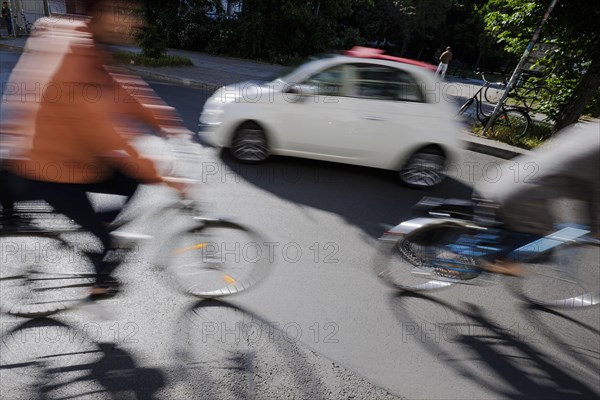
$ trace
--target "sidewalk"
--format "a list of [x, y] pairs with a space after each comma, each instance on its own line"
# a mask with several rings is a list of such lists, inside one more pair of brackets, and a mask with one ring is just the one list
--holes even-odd
[[[130, 65], [128, 67], [147, 79], [156, 79], [203, 89], [211, 92], [222, 86], [242, 81], [253, 80], [260, 81], [271, 80], [285, 73], [289, 68], [284, 66], [228, 57], [210, 55], [203, 53], [182, 50], [168, 49], [169, 54], [188, 57], [194, 65], [190, 67], [145, 67]], [[505, 159], [509, 159], [521, 154], [525, 154], [529, 151], [499, 142], [475, 136], [465, 131], [462, 137], [467, 149], [477, 152]], [[0, 41], [0, 48], [18, 51], [24, 50], [26, 38], [22, 37], [16, 38], [9, 38], [3, 37]], [[119, 47], [119, 49], [130, 51], [140, 51], [136, 48], [126, 47]]]

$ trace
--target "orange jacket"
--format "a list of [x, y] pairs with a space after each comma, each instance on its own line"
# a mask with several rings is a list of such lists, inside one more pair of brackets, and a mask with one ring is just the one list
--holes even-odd
[[7, 122], [3, 124], [4, 133], [13, 138], [10, 167], [14, 173], [35, 180], [69, 183], [91, 183], [105, 180], [116, 167], [129, 175], [149, 183], [162, 181], [151, 161], [142, 157], [128, 142], [124, 132], [130, 129], [130, 120], [142, 121], [158, 128], [180, 124], [180, 120], [174, 110], [162, 102], [142, 80], [122, 73], [111, 73], [106, 66], [105, 54], [94, 43], [86, 21], [54, 18], [40, 20], [36, 25], [35, 34], [29, 39], [25, 50], [9, 79], [6, 90]]

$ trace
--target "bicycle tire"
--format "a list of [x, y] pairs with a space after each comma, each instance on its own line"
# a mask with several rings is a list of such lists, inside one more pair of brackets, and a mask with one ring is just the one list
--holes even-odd
[[506, 109], [497, 114], [492, 123], [491, 130], [494, 136], [506, 136], [519, 139], [525, 136], [531, 123], [531, 119], [529, 115], [526, 111], [516, 108], [509, 108], [511, 109]]
[[600, 270], [598, 266], [598, 245], [582, 245], [576, 244], [563, 244], [543, 261], [524, 263], [525, 272], [523, 277], [515, 280], [511, 286], [516, 294], [529, 303], [549, 308], [566, 309], [572, 309], [590, 307], [600, 304]]
[[466, 111], [466, 110], [470, 108], [470, 107], [473, 103], [475, 99], [476, 98], [469, 98], [461, 107], [457, 115], [459, 116], [463, 115]]
[[201, 226], [179, 234], [175, 236], [176, 244], [171, 247], [167, 268], [173, 278], [178, 288], [187, 294], [201, 298], [213, 298], [231, 295], [246, 290], [262, 281], [270, 271], [270, 264], [266, 258], [267, 253], [263, 247], [265, 243], [256, 232], [236, 223], [223, 220], [204, 220]]
[[[92, 264], [87, 255], [78, 250], [56, 234], [31, 232], [24, 235], [2, 236], [3, 262], [3, 267], [0, 273], [0, 312], [20, 317], [33, 318], [48, 316], [75, 306], [88, 298], [88, 292], [95, 279], [95, 275]], [[73, 264], [73, 268], [83, 273], [74, 273], [66, 272], [69, 264]], [[82, 268], [86, 263], [88, 267], [88, 273]], [[33, 261], [29, 260], [33, 255]]]
[[396, 241], [382, 240], [378, 249], [378, 256], [375, 263], [377, 275], [392, 287], [403, 290], [412, 291], [427, 291], [445, 288], [457, 283], [461, 283], [479, 276], [480, 271], [477, 267], [477, 258], [455, 253], [448, 245], [454, 244], [460, 236], [473, 233], [473, 230], [458, 224], [442, 224], [431, 227], [425, 227], [417, 230]]
[[505, 87], [501, 87], [489, 85], [485, 90], [484, 93], [484, 97], [487, 102], [491, 104], [497, 104], [504, 94], [505, 90]]

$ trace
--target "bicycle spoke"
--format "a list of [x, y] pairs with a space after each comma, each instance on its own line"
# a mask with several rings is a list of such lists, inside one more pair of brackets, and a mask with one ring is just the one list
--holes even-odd
[[[212, 297], [229, 295], [246, 289], [258, 283], [269, 271], [269, 264], [264, 258], [265, 251], [258, 246], [264, 242], [253, 232], [239, 225], [223, 221], [207, 221], [203, 227], [183, 234], [177, 238], [177, 249], [171, 253], [170, 268], [180, 289], [190, 294], [200, 297]], [[251, 250], [256, 249], [256, 254]]]

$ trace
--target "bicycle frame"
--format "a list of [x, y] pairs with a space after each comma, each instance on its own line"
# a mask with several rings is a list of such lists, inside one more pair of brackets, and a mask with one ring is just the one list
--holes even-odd
[[[435, 198], [424, 198], [416, 206], [427, 215], [407, 220], [387, 230], [381, 238], [376, 267], [377, 275], [397, 289], [412, 291], [426, 291], [447, 288], [455, 284], [487, 284], [489, 274], [506, 272], [492, 268], [489, 273], [487, 265], [494, 265], [500, 259], [515, 264], [524, 263], [522, 271], [527, 272], [507, 282], [512, 291], [527, 302], [545, 307], [560, 308], [579, 308], [600, 305], [600, 290], [598, 286], [597, 251], [600, 241], [589, 236], [591, 230], [575, 225], [558, 226], [556, 231], [543, 237], [533, 237], [528, 240], [511, 240], [512, 232], [505, 230], [493, 217], [493, 202], [486, 211], [487, 202], [471, 203], [447, 201]], [[593, 257], [585, 260], [584, 255]]]
[[[260, 282], [269, 271], [269, 263], [265, 262], [263, 257], [243, 261], [241, 266], [238, 260], [233, 262], [221, 253], [220, 248], [227, 245], [215, 241], [215, 232], [225, 233], [225, 237], [245, 243], [263, 243], [260, 234], [235, 222], [223, 219], [200, 216], [198, 202], [190, 199], [165, 202], [162, 206], [149, 208], [140, 214], [122, 222], [111, 235], [116, 239], [109, 258], [116, 259], [115, 265], [124, 261], [141, 242], [150, 244], [143, 249], [144, 257], [161, 269], [169, 272], [169, 281], [185, 294], [201, 298], [226, 296], [240, 292]], [[30, 285], [42, 285], [31, 290], [36, 295], [31, 299], [20, 297], [1, 299], [0, 308], [2, 312], [24, 317], [47, 316], [66, 309], [89, 303], [84, 290], [93, 286], [97, 275], [78, 268], [80, 263], [75, 267], [76, 271], [64, 271], [62, 263], [46, 263], [40, 268], [36, 263], [11, 269], [13, 273], [0, 277], [0, 281], [11, 293], [14, 288], [28, 289]], [[89, 270], [97, 253], [87, 253], [77, 244], [62, 235], [84, 231], [80, 228], [30, 230], [17, 228], [13, 231], [6, 229], [0, 230], [0, 237], [7, 238], [18, 237], [22, 238], [35, 237], [57, 241], [59, 247], [71, 249], [86, 258]], [[151, 218], [160, 223], [160, 228], [152, 227], [152, 234], [138, 233], [119, 229], [131, 222], [139, 223], [142, 218]], [[66, 292], [72, 295], [63, 298], [56, 294]], [[49, 294], [53, 296], [51, 300], [39, 299]], [[222, 235], [218, 240], [226, 240]], [[51, 269], [45, 270], [46, 264]], [[161, 223], [166, 219], [168, 224]]]
[[[484, 112], [482, 104], [483, 104], [484, 91], [493, 84], [483, 78], [484, 83], [473, 96], [466, 101], [462, 106], [460, 110], [458, 115], [462, 115], [466, 110], [470, 108], [473, 102], [477, 103], [476, 104], [476, 117], [482, 125], [486, 125], [488, 120], [491, 115]], [[502, 104], [500, 113], [506, 110], [506, 109]]]
[[[430, 217], [419, 217], [405, 221], [387, 230], [380, 239], [384, 241], [396, 241], [400, 238], [419, 231], [424, 231], [446, 226], [458, 227], [471, 230], [475, 233], [491, 233], [478, 240], [472, 241], [461, 249], [455, 246], [454, 251], [458, 254], [464, 253], [474, 257], [484, 257], [506, 249], [501, 245], [494, 246], [490, 244], [491, 238], [497, 236], [496, 232], [501, 229], [491, 226], [485, 226], [472, 220], [455, 218], [442, 210], [429, 211]], [[563, 244], [573, 242], [591, 233], [589, 230], [571, 226], [565, 226], [555, 232], [514, 249], [508, 254], [508, 258], [526, 262]]]

